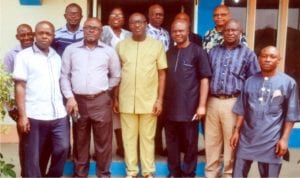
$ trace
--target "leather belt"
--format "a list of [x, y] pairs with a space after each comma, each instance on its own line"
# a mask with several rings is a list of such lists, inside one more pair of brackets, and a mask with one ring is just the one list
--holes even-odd
[[94, 94], [85, 95], [83, 94], [76, 94], [74, 95], [81, 98], [88, 99], [89, 100], [94, 99], [102, 94], [103, 94], [107, 91], [101, 91], [101, 92]]
[[236, 93], [234, 94], [229, 94], [231, 95], [223, 94], [212, 94], [211, 96], [215, 97], [219, 99], [226, 99], [235, 98], [239, 96], [240, 94], [241, 93]]

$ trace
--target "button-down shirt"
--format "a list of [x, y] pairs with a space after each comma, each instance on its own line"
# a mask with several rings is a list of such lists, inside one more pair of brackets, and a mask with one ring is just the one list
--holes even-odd
[[121, 41], [122, 40], [123, 40], [131, 35], [131, 32], [128, 31], [124, 29], [121, 29], [121, 32], [119, 37], [115, 35], [115, 34], [110, 26], [106, 25], [107, 26], [103, 26], [103, 30], [101, 36], [101, 41], [110, 46], [114, 48], [116, 47], [117, 43]]
[[16, 80], [22, 80], [26, 82], [25, 106], [27, 117], [34, 119], [43, 120], [52, 120], [66, 116], [66, 111], [64, 106], [60, 88], [59, 82], [61, 67], [61, 57], [56, 53], [54, 49], [50, 48], [48, 56], [47, 56], [42, 52], [34, 45], [33, 46], [25, 49], [19, 52], [16, 57], [15, 64], [15, 68], [13, 74], [13, 78]]
[[244, 82], [247, 78], [260, 71], [260, 69], [257, 58], [254, 52], [241, 43], [232, 49], [227, 49], [223, 44], [213, 48], [209, 53], [209, 57], [213, 73], [210, 84], [210, 94], [218, 95], [222, 94], [229, 95], [240, 93], [243, 87]]
[[66, 47], [71, 44], [82, 40], [84, 35], [82, 27], [79, 27], [77, 31], [73, 32], [68, 31], [67, 27], [66, 25], [61, 28], [57, 29], [55, 33], [55, 38], [53, 42], [52, 46], [61, 57]]
[[117, 46], [117, 50], [121, 60], [122, 66], [122, 79], [120, 84], [119, 95], [119, 106], [120, 112], [124, 113], [139, 114], [147, 114], [152, 113], [153, 106], [157, 98], [158, 92], [158, 70], [162, 69], [167, 68], [167, 64], [166, 57], [162, 43], [150, 37], [146, 37], [145, 41], [135, 41], [131, 38], [128, 38], [120, 42]]
[[[218, 32], [215, 27], [213, 29], [206, 32], [203, 41], [203, 49], [207, 51], [207, 53], [214, 47], [218, 45], [219, 45], [223, 44], [224, 40], [222, 32]], [[243, 33], [240, 39], [240, 42], [247, 46], [246, 38], [244, 34]]]
[[67, 98], [74, 97], [73, 93], [78, 94], [82, 94], [86, 95], [91, 94], [96, 94], [110, 89], [118, 84], [120, 80], [120, 64], [119, 59], [117, 54], [113, 48], [99, 41], [97, 47], [90, 49], [84, 45], [84, 39], [82, 41], [69, 45], [66, 49], [63, 55], [63, 60], [61, 76], [61, 85], [63, 94]]
[[151, 36], [153, 38], [162, 42], [164, 46], [165, 51], [167, 51], [169, 49], [170, 45], [170, 37], [168, 31], [162, 28], [158, 29], [154, 27], [150, 24], [148, 24], [147, 27], [146, 31], [147, 35]]
[[4, 68], [6, 72], [11, 73], [13, 72], [14, 68], [14, 63], [17, 53], [18, 53], [22, 50], [23, 50], [21, 46], [22, 45], [18, 45], [15, 47], [6, 54], [4, 58]]

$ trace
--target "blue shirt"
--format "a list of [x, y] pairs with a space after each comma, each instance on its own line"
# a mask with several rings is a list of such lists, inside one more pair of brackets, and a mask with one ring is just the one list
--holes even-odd
[[166, 80], [166, 88], [164, 100], [164, 117], [172, 121], [191, 121], [193, 116], [194, 115], [199, 104], [200, 80], [204, 78], [209, 78], [211, 75], [211, 71], [207, 55], [205, 51], [199, 46], [194, 43], [190, 43], [189, 47], [183, 48], [171, 47], [167, 52], [167, 58], [168, 66]]
[[17, 54], [22, 50], [23, 50], [21, 46], [22, 45], [18, 45], [15, 47], [6, 54], [4, 58], [4, 67], [5, 71], [9, 73], [13, 73], [14, 67], [14, 62]]
[[66, 47], [71, 44], [82, 40], [84, 35], [82, 27], [79, 27], [77, 31], [73, 32], [68, 31], [66, 24], [65, 26], [56, 30], [55, 34], [55, 38], [53, 41], [52, 46], [61, 57]]
[[297, 85], [294, 79], [283, 73], [278, 73], [274, 76], [270, 77], [264, 77], [259, 73], [246, 80], [245, 87], [233, 109], [234, 113], [244, 116], [244, 121], [241, 130], [239, 144], [237, 152], [237, 157], [249, 160], [254, 160], [267, 163], [280, 163], [283, 159], [277, 157], [275, 153], [276, 144], [280, 138], [283, 130], [284, 122], [289, 121], [295, 122], [296, 121], [300, 121], [300, 111], [299, 107]]
[[254, 52], [244, 45], [240, 43], [237, 47], [231, 49], [227, 49], [224, 45], [220, 45], [213, 48], [209, 53], [209, 57], [213, 73], [210, 84], [210, 94], [215, 95], [229, 95], [236, 94], [240, 93], [243, 87], [244, 83], [247, 78], [260, 71], [260, 68], [258, 63], [257, 58]]

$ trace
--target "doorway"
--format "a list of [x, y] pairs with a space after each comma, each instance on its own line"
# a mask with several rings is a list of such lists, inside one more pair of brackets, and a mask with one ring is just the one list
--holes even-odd
[[127, 23], [130, 15], [135, 12], [139, 12], [145, 15], [147, 19], [148, 13], [148, 9], [150, 5], [157, 3], [161, 5], [164, 9], [165, 14], [164, 17], [164, 22], [162, 26], [167, 30], [170, 32], [170, 27], [174, 17], [178, 13], [182, 11], [183, 11], [189, 15], [191, 20], [192, 26], [195, 24], [193, 24], [194, 14], [194, 0], [98, 0], [98, 6], [100, 10], [100, 12], [98, 16], [100, 16], [103, 24], [106, 25], [108, 20], [109, 13], [113, 8], [117, 6], [122, 7], [122, 8], [124, 12], [126, 21], [125, 22], [125, 28], [128, 29]]

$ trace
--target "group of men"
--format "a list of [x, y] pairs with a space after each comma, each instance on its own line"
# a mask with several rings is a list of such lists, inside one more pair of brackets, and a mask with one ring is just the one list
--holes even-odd
[[[262, 49], [257, 60], [255, 53], [247, 47], [239, 22], [231, 18], [229, 8], [221, 4], [215, 8], [213, 16], [216, 27], [206, 33], [203, 39], [190, 31], [190, 20], [187, 14], [181, 12], [174, 18], [170, 34], [162, 28], [164, 13], [163, 7], [157, 4], [151, 6], [148, 13], [149, 25], [144, 14], [136, 12], [129, 17], [128, 24], [130, 32], [123, 28], [125, 17], [121, 8], [114, 8], [109, 15], [108, 25], [103, 27], [101, 21], [96, 18], [88, 18], [81, 27], [82, 12], [79, 5], [72, 3], [67, 6], [64, 15], [68, 24], [55, 31], [53, 25], [47, 21], [41, 21], [36, 25], [34, 34], [29, 25], [23, 24], [18, 27], [16, 36], [22, 45], [8, 53], [5, 59], [7, 71], [12, 72], [15, 83], [15, 93], [18, 112], [17, 125], [20, 138], [20, 153], [21, 173], [22, 177], [38, 177], [42, 176], [61, 177], [63, 173], [63, 167], [68, 154], [70, 138], [68, 114], [72, 119], [73, 127], [73, 156], [75, 177], [87, 177], [89, 168], [91, 129], [94, 137], [96, 168], [97, 177], [110, 177], [110, 167], [112, 156], [112, 137], [114, 128], [118, 147], [117, 152], [125, 157], [127, 178], [136, 178], [139, 173], [139, 160], [143, 177], [152, 178], [155, 173], [155, 146], [163, 150], [161, 143], [161, 129], [165, 127], [168, 162], [170, 177], [195, 177], [196, 173], [198, 145], [198, 120], [204, 122], [206, 160], [205, 177], [221, 177], [222, 157], [223, 157], [223, 177], [247, 177], [253, 159], [259, 162], [259, 170], [262, 177], [279, 177], [282, 157], [287, 151], [287, 141], [294, 122], [300, 121], [297, 86], [293, 79], [275, 70], [281, 58], [277, 47], [269, 46]], [[46, 172], [48, 160], [46, 149], [50, 146], [51, 164]], [[181, 152], [185, 153], [181, 161]]]

